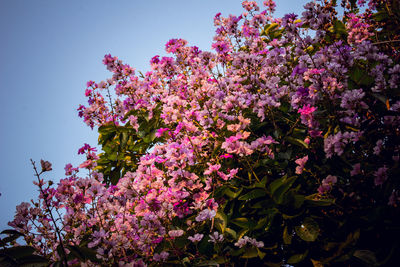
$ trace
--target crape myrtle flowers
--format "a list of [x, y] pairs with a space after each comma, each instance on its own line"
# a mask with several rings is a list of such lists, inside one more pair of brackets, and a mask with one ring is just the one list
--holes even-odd
[[[370, 200], [364, 191], [367, 187], [382, 193], [381, 203], [397, 208], [400, 195], [395, 177], [400, 151], [398, 139], [400, 102], [396, 94], [389, 95], [400, 85], [400, 66], [372, 42], [373, 29], [367, 16], [348, 12], [341, 22], [333, 11], [317, 1], [306, 4], [302, 15], [288, 14], [281, 18], [271, 18], [275, 7], [274, 1], [264, 1], [261, 7], [254, 1], [243, 1], [244, 12], [238, 16], [217, 14], [214, 19], [216, 31], [212, 46], [213, 52], [202, 51], [181, 39], [172, 39], [164, 46], [168, 56], [155, 56], [150, 61], [151, 71], [138, 75], [134, 69], [114, 56], [106, 55], [102, 61], [113, 76], [102, 82], [89, 81], [85, 93], [89, 104], [78, 108], [79, 115], [89, 127], [102, 129], [100, 138], [111, 140], [111, 146], [104, 145], [104, 153], [86, 144], [77, 152], [87, 158], [77, 168], [68, 163], [65, 167], [66, 177], [55, 184], [41, 180], [41, 193], [38, 199], [17, 206], [16, 217], [8, 224], [23, 234], [27, 243], [52, 263], [68, 258], [69, 264], [131, 266], [196, 263], [212, 258], [228, 264], [235, 257], [254, 255], [261, 260], [280, 253], [283, 246], [289, 247], [291, 242], [279, 243], [274, 254], [263, 244], [271, 244], [268, 225], [280, 208], [289, 203], [283, 196], [287, 192], [295, 196], [297, 210], [305, 203], [330, 203], [347, 199], [357, 208], [357, 201]], [[321, 240], [330, 231], [314, 230], [311, 240], [294, 231], [287, 233], [285, 237], [302, 239], [308, 242]], [[70, 260], [65, 254], [71, 255], [72, 247], [90, 249], [96, 257]], [[41, 161], [42, 173], [52, 170], [49, 162]], [[125, 146], [131, 147], [131, 153], [123, 154], [118, 150]], [[292, 217], [282, 214], [282, 226]], [[141, 145], [147, 143], [152, 145], [142, 152]], [[336, 33], [338, 25], [348, 34]], [[106, 173], [112, 173], [116, 179], [111, 181]], [[125, 165], [123, 172], [118, 171], [122, 161]], [[110, 95], [109, 90], [115, 90], [115, 100]], [[376, 1], [369, 1], [370, 8], [374, 8]], [[271, 202], [252, 203], [254, 199]], [[264, 209], [248, 213], [246, 209]], [[139, 137], [133, 142], [129, 135]]]

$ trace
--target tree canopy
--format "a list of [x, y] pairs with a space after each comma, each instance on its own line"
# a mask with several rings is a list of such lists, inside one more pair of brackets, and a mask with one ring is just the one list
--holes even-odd
[[[216, 33], [212, 47], [214, 52], [202, 51], [181, 39], [172, 39], [164, 46], [169, 56], [151, 58], [151, 70], [143, 75], [114, 56], [106, 55], [103, 60], [112, 77], [100, 82], [88, 81], [85, 93], [89, 103], [78, 108], [79, 114], [87, 125], [98, 130], [101, 153], [86, 143], [79, 151], [87, 159], [79, 166], [66, 165], [66, 177], [57, 184], [43, 178], [43, 174], [51, 170], [51, 163], [41, 160], [41, 169], [32, 161], [40, 193], [37, 199], [19, 205], [14, 220], [8, 224], [14, 229], [2, 232], [0, 259], [1, 264], [13, 264], [107, 266], [165, 266], [172, 265], [195, 266], [281, 266], [285, 264], [299, 266], [373, 266], [390, 265], [398, 262], [399, 244], [395, 236], [399, 236], [400, 87], [399, 38], [400, 7], [397, 1], [342, 1], [340, 16], [336, 1], [313, 1], [305, 5], [302, 15], [288, 14], [281, 18], [273, 18], [275, 2], [268, 0], [260, 8], [255, 1], [243, 1], [244, 12], [238, 16], [215, 16]], [[27, 245], [18, 245], [15, 240], [22, 235]]]

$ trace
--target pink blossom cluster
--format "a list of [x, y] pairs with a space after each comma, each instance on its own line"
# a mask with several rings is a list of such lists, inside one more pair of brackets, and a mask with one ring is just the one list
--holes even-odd
[[346, 28], [348, 31], [348, 39], [347, 39], [350, 44], [355, 43], [360, 43], [365, 40], [369, 38], [369, 37], [374, 34], [370, 32], [368, 28], [371, 26], [364, 22], [363, 22], [361, 18], [354, 14], [348, 14], [348, 20], [346, 24]]
[[240, 249], [248, 244], [249, 244], [255, 247], [260, 248], [264, 246], [264, 243], [262, 241], [258, 241], [255, 239], [251, 238], [247, 236], [244, 236], [238, 240], [234, 245], [239, 247]]
[[[371, 106], [373, 94], [387, 90], [388, 83], [385, 73], [400, 74], [399, 67], [394, 67], [390, 58], [380, 52], [368, 39], [371, 35], [362, 17], [350, 15], [348, 23], [349, 38], [324, 45], [320, 42], [328, 34], [324, 27], [334, 14], [316, 2], [308, 2], [301, 17], [291, 13], [277, 20], [266, 15], [275, 9], [274, 1], [264, 1], [265, 10], [261, 10], [255, 1], [243, 1], [245, 12], [239, 16], [222, 17], [220, 13], [213, 19], [217, 28], [212, 47], [216, 52], [202, 51], [181, 39], [171, 39], [164, 48], [170, 56], [155, 56], [150, 60], [151, 70], [143, 75], [136, 75], [135, 70], [114, 56], [106, 55], [102, 61], [113, 76], [104, 82], [88, 82], [85, 94], [89, 105], [78, 107], [79, 115], [91, 128], [113, 124], [133, 129], [139, 136], [141, 120], [159, 119], [159, 126], [154, 133], [157, 143], [141, 156], [136, 167], [129, 171], [114, 186], [107, 186], [103, 181], [103, 175], [96, 170], [98, 156], [95, 149], [86, 144], [78, 152], [86, 156], [86, 160], [76, 168], [69, 164], [65, 169], [67, 177], [54, 184], [41, 181], [37, 184], [43, 189], [38, 200], [18, 206], [16, 215], [10, 225], [25, 234], [27, 243], [32, 244], [39, 253], [54, 260], [61, 259], [56, 250], [60, 242], [70, 245], [85, 244], [96, 251], [97, 258], [108, 265], [117, 264], [163, 262], [179, 252], [172, 244], [169, 251], [156, 250], [162, 242], [172, 243], [181, 238], [196, 244], [208, 234], [208, 243], [230, 243], [241, 248], [248, 244], [261, 249], [265, 242], [245, 236], [236, 241], [213, 229], [217, 214], [224, 200], [213, 198], [217, 188], [239, 179], [241, 170], [227, 164], [233, 161], [239, 166], [250, 166], [249, 161], [262, 159], [273, 160], [280, 151], [276, 148], [288, 144], [285, 133], [264, 134], [252, 129], [255, 122], [275, 124], [275, 111], [290, 113], [287, 119], [293, 127], [287, 129], [289, 133], [300, 127], [303, 134], [300, 143], [304, 148], [303, 156], [288, 164], [288, 169], [278, 174], [283, 176], [289, 173], [305, 177], [304, 167], [312, 157], [323, 157], [325, 161], [348, 153], [355, 155], [357, 146], [364, 142], [362, 126], [369, 127], [376, 124], [387, 129], [400, 126], [398, 113], [380, 118], [374, 115]], [[346, 177], [330, 174], [312, 189], [322, 195], [328, 194], [341, 178], [346, 179], [360, 174], [364, 164], [354, 156]], [[362, 86], [350, 88], [348, 76], [351, 70], [365, 61], [376, 62], [368, 74], [375, 82], [374, 87]], [[388, 161], [378, 169], [364, 172], [376, 186], [382, 185], [390, 179], [392, 161]], [[381, 139], [375, 138], [375, 146], [363, 148], [363, 154], [373, 154], [377, 157], [387, 149]], [[263, 29], [274, 22], [284, 36], [271, 39], [262, 34]], [[62, 241], [56, 237], [57, 227], [51, 224], [53, 213], [60, 213], [56, 224], [62, 232]], [[398, 112], [399, 102], [390, 99], [391, 111]], [[399, 191], [394, 191], [390, 199], [391, 205], [396, 205]], [[104, 96], [108, 90], [114, 90], [117, 98], [113, 100]], [[85, 177], [79, 177], [79, 169], [87, 169], [90, 173]], [[41, 164], [44, 171], [52, 170], [50, 165], [45, 162]], [[182, 223], [179, 227], [170, 223], [177, 219]], [[303, 30], [306, 24], [314, 33]], [[400, 150], [398, 144], [391, 152]], [[88, 261], [87, 266], [96, 264]]]

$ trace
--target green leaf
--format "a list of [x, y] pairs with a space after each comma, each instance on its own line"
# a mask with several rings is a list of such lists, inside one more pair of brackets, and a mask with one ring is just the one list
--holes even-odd
[[231, 222], [238, 226], [247, 230], [251, 229], [255, 227], [255, 222], [253, 220], [246, 218], [238, 218], [231, 220]]
[[0, 250], [0, 254], [11, 256], [13, 258], [18, 260], [19, 259], [32, 255], [35, 251], [33, 247], [29, 246], [14, 246], [16, 247], [5, 248], [7, 249]]
[[11, 229], [5, 229], [7, 230], [3, 230], [0, 234], [15, 235], [23, 236], [24, 234], [21, 233], [15, 230]]
[[334, 33], [336, 38], [341, 38], [346, 39], [348, 34], [344, 23], [343, 22], [339, 20], [335, 20], [333, 23], [333, 26], [328, 29], [333, 33]]
[[254, 229], [256, 230], [259, 229], [263, 228], [267, 225], [269, 220], [271, 220], [267, 217], [263, 217], [265, 218], [261, 218], [257, 223], [257, 224]]
[[362, 86], [369, 86], [373, 84], [374, 82], [374, 78], [368, 75], [368, 72], [363, 68], [359, 66], [356, 66], [350, 70], [349, 75], [349, 76], [357, 85]]
[[308, 249], [305, 253], [301, 254], [296, 254], [291, 256], [287, 261], [288, 264], [296, 264], [300, 262], [305, 259], [308, 253]]
[[143, 137], [143, 141], [146, 143], [151, 143], [153, 140], [154, 142], [154, 140], [156, 136], [155, 137], [156, 130], [151, 131], [149, 134], [148, 134]]
[[257, 182], [252, 185], [253, 188], [265, 188], [266, 184], [268, 180], [268, 177], [266, 176], [259, 182]]
[[319, 232], [319, 225], [312, 218], [308, 217], [304, 219], [302, 224], [298, 226], [295, 227], [296, 234], [303, 240], [308, 242], [312, 242], [315, 241], [318, 236]]
[[222, 211], [220, 210], [216, 213], [215, 218], [215, 223], [216, 227], [220, 230], [220, 232], [224, 233], [226, 229], [227, 223], [227, 218], [226, 214]]
[[233, 230], [233, 229], [226, 227], [225, 229], [225, 233], [227, 233], [231, 236], [232, 236], [233, 239], [237, 239], [237, 235], [236, 231]]
[[118, 156], [118, 155], [117, 151], [110, 153], [108, 153], [112, 151], [107, 152], [106, 150], [107, 155], [106, 153], [106, 155], [108, 160], [112, 161], [116, 161]]
[[253, 258], [258, 257], [258, 249], [255, 247], [249, 247], [251, 248], [246, 248], [244, 254], [240, 257], [245, 258]]
[[384, 11], [383, 9], [377, 12], [372, 15], [373, 19], [379, 22], [382, 21], [387, 20], [389, 18], [389, 14], [388, 14], [385, 9]]
[[264, 199], [262, 200], [257, 201], [254, 205], [251, 206], [252, 209], [265, 209], [266, 207], [270, 207], [276, 204], [272, 201], [274, 200], [268, 199]]
[[63, 261], [59, 261], [55, 262], [52, 266], [53, 267], [64, 267], [64, 265]]
[[105, 135], [116, 131], [116, 127], [115, 125], [111, 123], [112, 124], [103, 125], [98, 128], [98, 132]]
[[303, 140], [289, 136], [288, 135], [285, 139], [290, 143], [298, 146], [303, 147], [307, 149], [309, 148], [308, 144], [303, 141]]
[[117, 184], [118, 180], [119, 182], [120, 176], [120, 169], [116, 167], [111, 171], [110, 176], [110, 180], [113, 185]]
[[238, 191], [234, 192], [228, 188], [227, 188], [224, 193], [224, 194], [232, 199], [233, 199], [237, 198], [240, 194], [242, 192], [243, 188], [240, 188]]
[[278, 23], [274, 23], [270, 24], [267, 24], [264, 28], [263, 35], [269, 35], [270, 33], [271, 32], [275, 30], [279, 25]]
[[80, 250], [79, 246], [75, 246], [69, 245], [67, 247], [70, 251], [71, 254], [75, 257], [82, 261], [86, 260], [85, 259], [85, 256], [83, 252]]
[[375, 253], [369, 250], [356, 250], [353, 255], [355, 257], [361, 260], [369, 266], [378, 266], [377, 257], [376, 259]]
[[276, 208], [269, 208], [271, 209], [267, 209], [265, 214], [268, 219], [266, 227], [263, 229], [268, 232], [273, 224], [275, 217], [279, 212], [280, 211]]
[[201, 261], [201, 262], [194, 265], [195, 266], [218, 266], [216, 267], [220, 266], [219, 263], [213, 260], [208, 260], [204, 261]]
[[379, 100], [384, 104], [386, 105], [387, 98], [383, 95], [378, 94], [374, 93], [371, 94], [375, 97], [375, 98]]
[[289, 233], [288, 228], [286, 225], [283, 232], [283, 240], [284, 244], [286, 244], [287, 245], [292, 243], [292, 237], [293, 237], [292, 233]]
[[20, 266], [31, 267], [42, 267], [47, 266], [49, 265], [49, 261], [45, 258], [37, 255], [32, 255], [25, 257], [18, 262], [20, 262]]
[[327, 206], [331, 205], [335, 203], [335, 199], [314, 199], [317, 194], [313, 194], [305, 197], [305, 203], [309, 204], [311, 206]]
[[283, 202], [285, 194], [291, 187], [297, 178], [297, 176], [293, 176], [289, 178], [285, 178], [287, 177], [285, 176], [272, 182], [269, 187], [272, 197], [276, 203], [280, 204]]
[[230, 255], [234, 256], [238, 256], [242, 254], [245, 250], [245, 248], [239, 248], [241, 249], [237, 249], [230, 251]]
[[128, 132], [125, 131], [121, 133], [120, 138], [120, 145], [122, 148], [126, 146], [127, 142], [128, 142], [129, 136]]
[[262, 252], [258, 247], [257, 249], [258, 255], [260, 259], [263, 259], [266, 255], [266, 253]]
[[213, 250], [213, 244], [210, 242], [208, 242], [207, 238], [203, 238], [199, 243], [198, 246], [199, 252], [203, 254], [210, 254]]
[[250, 200], [262, 197], [264, 197], [268, 194], [264, 191], [266, 190], [259, 189], [255, 189], [239, 197], [238, 200]]
[[299, 209], [303, 204], [305, 200], [305, 197], [302, 195], [297, 194], [295, 195], [294, 196], [294, 207], [295, 209]]
[[24, 235], [23, 234], [15, 230], [14, 230], [8, 229], [10, 230], [5, 230], [0, 233], [1, 234], [7, 234], [8, 236], [2, 239], [0, 239], [0, 246], [5, 246], [9, 244], [20, 237]]

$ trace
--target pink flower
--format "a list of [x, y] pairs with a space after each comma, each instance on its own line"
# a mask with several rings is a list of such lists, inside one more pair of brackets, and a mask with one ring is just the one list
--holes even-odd
[[357, 175], [361, 173], [361, 165], [362, 164], [358, 163], [354, 165], [353, 164], [353, 168], [351, 172], [350, 173], [351, 176], [353, 176]]
[[216, 230], [214, 233], [209, 235], [210, 240], [209, 238], [208, 242], [214, 243], [218, 243], [223, 242], [224, 238], [222, 234], [219, 234]]
[[316, 107], [312, 107], [308, 104], [306, 105], [304, 105], [303, 108], [299, 109], [298, 112], [299, 113], [304, 116], [310, 115], [311, 114], [317, 109]]
[[304, 166], [308, 160], [308, 155], [302, 158], [297, 159], [295, 162], [295, 163], [299, 165], [296, 168], [296, 174], [301, 174], [303, 172], [304, 168]]
[[383, 142], [380, 138], [376, 143], [376, 145], [373, 150], [374, 155], [379, 155], [381, 152], [383, 146]]
[[184, 231], [180, 229], [176, 230], [171, 230], [168, 232], [169, 236], [173, 238], [182, 236], [184, 233]]
[[233, 158], [233, 156], [227, 153], [224, 154], [219, 156], [221, 157], [219, 158], [224, 158], [225, 159], [229, 158]]
[[264, 243], [262, 241], [258, 241], [255, 239], [251, 238], [247, 236], [244, 236], [238, 240], [234, 245], [240, 248], [244, 247], [248, 243], [255, 247], [259, 248], [264, 247]]
[[210, 220], [215, 217], [216, 213], [216, 211], [215, 210], [205, 209], [201, 211], [195, 219], [198, 222], [204, 221], [208, 219], [210, 219]]
[[223, 42], [224, 41], [220, 41], [212, 44], [212, 48], [213, 48], [218, 52], [216, 53], [223, 54], [230, 52], [230, 49], [227, 43]]
[[131, 115], [130, 117], [129, 115], [129, 119], [128, 117], [131, 126], [137, 131], [138, 131], [139, 127], [138, 120], [137, 116]]
[[217, 172], [221, 167], [221, 165], [220, 164], [212, 165], [211, 163], [207, 163], [209, 167], [208, 168], [205, 172], [204, 170], [204, 175], [209, 175], [213, 173], [213, 172]]
[[161, 128], [157, 130], [155, 134], [156, 137], [161, 137], [163, 134], [165, 132], [171, 130], [168, 128]]
[[273, 13], [275, 11], [276, 5], [274, 1], [272, 0], [267, 0], [263, 2], [263, 5], [268, 8], [268, 10], [271, 12], [269, 13]]
[[321, 186], [318, 188], [318, 192], [321, 194], [324, 194], [328, 192], [332, 189], [332, 185], [336, 184], [337, 180], [337, 178], [336, 176], [328, 175], [322, 182]]
[[72, 175], [74, 172], [78, 172], [78, 168], [73, 168], [72, 164], [70, 163], [66, 164], [66, 165], [64, 169], [65, 171], [65, 175]]
[[41, 162], [42, 172], [51, 171], [52, 169], [52, 164], [48, 161], [41, 160]]
[[375, 172], [374, 173], [375, 178], [374, 180], [375, 186], [381, 185], [387, 180], [388, 174], [387, 175], [388, 168], [385, 166], [384, 166], [380, 168]]
[[246, 1], [248, 0], [242, 2], [243, 9], [244, 8], [248, 11], [255, 10], [255, 11], [259, 10], [259, 8], [256, 2], [254, 1]]
[[87, 160], [78, 166], [80, 167], [78, 168], [84, 168], [91, 169], [91, 168], [95, 166], [93, 166], [94, 162], [91, 160]]
[[201, 241], [204, 235], [202, 234], [196, 233], [198, 234], [196, 234], [193, 236], [189, 236], [188, 238], [191, 242], [195, 243]]
[[[158, 261], [164, 261], [168, 258], [169, 254], [168, 252], [164, 251], [162, 252], [158, 254], [159, 253], [154, 253], [153, 257], [154, 261], [160, 262]], [[136, 266], [135, 264], [134, 266]]]

